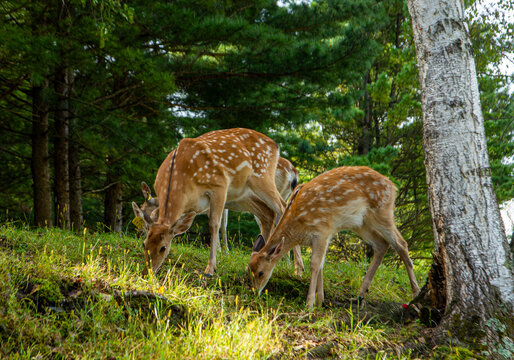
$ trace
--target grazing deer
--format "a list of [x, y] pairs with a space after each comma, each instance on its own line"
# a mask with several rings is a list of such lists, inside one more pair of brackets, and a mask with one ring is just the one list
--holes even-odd
[[359, 293], [359, 299], [363, 298], [367, 291], [378, 267], [381, 263], [387, 250], [391, 246], [396, 250], [406, 267], [414, 297], [420, 292], [413, 270], [412, 262], [408, 254], [407, 244], [396, 227], [394, 220], [394, 204], [396, 196], [396, 187], [388, 178], [367, 167], [338, 167], [322, 174], [307, 183], [296, 188], [279, 222], [266, 242], [261, 236], [255, 242], [248, 270], [252, 285], [260, 293], [268, 281], [278, 260], [295, 245], [312, 246], [311, 263], [311, 279], [307, 297], [307, 307], [312, 308], [314, 304], [321, 305], [324, 299], [322, 270], [330, 239], [334, 233], [344, 229], [351, 229], [361, 236], [364, 241], [374, 248], [374, 257], [364, 278]]
[[181, 140], [176, 150], [170, 153], [159, 169], [154, 186], [159, 199], [158, 220], [150, 226], [144, 243], [146, 267], [144, 273], [148, 272], [148, 265], [156, 273], [169, 251], [169, 246], [173, 237], [187, 231], [196, 215], [204, 212], [208, 213], [211, 241], [209, 261], [205, 273], [212, 276], [216, 268], [216, 245], [219, 241], [218, 234], [222, 212], [225, 207], [237, 211], [249, 211], [260, 220], [263, 237], [268, 238], [274, 219], [278, 220], [282, 214], [285, 204], [277, 190], [275, 183], [275, 175], [279, 150], [275, 142], [267, 136], [252, 130], [237, 128], [210, 132], [196, 138]]
[[145, 200], [143, 204], [139, 207], [136, 202], [132, 202], [132, 206], [135, 217], [133, 221], [134, 225], [136, 225], [138, 231], [138, 235], [144, 234], [145, 238], [150, 226], [157, 221], [158, 217], [158, 209], [159, 205], [158, 198], [152, 196], [150, 187], [143, 181], [141, 184], [142, 190], [143, 195]]
[[[158, 210], [159, 204], [158, 197], [153, 197], [149, 186], [145, 182], [141, 182], [142, 190], [145, 201], [140, 207], [133, 201], [132, 205], [134, 213], [141, 223], [137, 223], [138, 229], [146, 235], [150, 227], [158, 218]], [[275, 177], [276, 187], [283, 200], [287, 200], [298, 183], [298, 172], [289, 160], [279, 157]], [[301, 277], [304, 267], [301, 255], [300, 245], [293, 248], [294, 255], [295, 273]], [[224, 248], [228, 250], [227, 238], [226, 231], [228, 215], [228, 209], [224, 209], [220, 226], [221, 228]], [[257, 217], [255, 218], [261, 227], [261, 225]]]

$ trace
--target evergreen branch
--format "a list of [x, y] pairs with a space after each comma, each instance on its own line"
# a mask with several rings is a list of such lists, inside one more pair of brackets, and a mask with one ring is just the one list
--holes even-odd
[[134, 85], [128, 86], [117, 91], [113, 93], [96, 99], [91, 102], [93, 105], [98, 103], [104, 101], [108, 100], [120, 95], [121, 94], [130, 90], [132, 90], [140, 88], [144, 86], [143, 84], [138, 84]]
[[116, 182], [111, 183], [100, 189], [98, 189], [86, 191], [82, 193], [84, 195], [89, 194], [102, 192], [119, 183], [120, 183], [120, 181], [116, 181]]
[[[9, 95], [18, 89], [18, 88], [21, 84], [28, 76], [28, 74], [24, 74], [14, 82], [11, 82], [11, 84], [7, 91], [3, 92], [5, 93], [0, 94], [0, 100]], [[2, 79], [4, 82], [8, 83], [8, 81], [4, 80], [3, 76]]]
[[250, 5], [242, 6], [241, 8], [237, 9], [231, 14], [227, 17], [230, 18], [234, 17], [233, 16], [238, 14], [245, 10], [250, 8], [255, 7], [255, 5], [254, 3], [250, 3]]
[[0, 126], [0, 130], [1, 129], [5, 131], [11, 132], [11, 133], [19, 135], [25, 137], [29, 137], [32, 135], [29, 133], [25, 133], [20, 131], [14, 130], [8, 127]]
[[192, 110], [197, 110], [201, 111], [206, 110], [243, 111], [257, 111], [265, 109], [272, 110], [289, 111], [298, 110], [298, 107], [290, 108], [292, 107], [278, 107], [280, 106], [273, 107], [268, 105], [258, 106], [239, 107], [225, 106], [216, 106], [212, 105], [206, 106], [195, 106], [177, 103], [169, 102], [165, 102], [166, 105], [171, 106], [178, 107], [183, 109]]
[[2, 151], [13, 156], [25, 161], [27, 161], [31, 160], [31, 157], [27, 157], [25, 156], [8, 149], [4, 148], [5, 147], [0, 146], [0, 151]]
[[[273, 73], [240, 72], [231, 72], [231, 71], [206, 74], [196, 77], [196, 79], [206, 80], [215, 79], [220, 79], [240, 77], [245, 78], [279, 78], [291, 76], [297, 76], [305, 73], [309, 73], [318, 71], [325, 70], [333, 66], [349, 57], [353, 49], [353, 46], [347, 54], [329, 63], [320, 66], [304, 69], [297, 69], [289, 72]], [[184, 72], [181, 74], [197, 74], [190, 72]], [[182, 78], [178, 75], [177, 75], [177, 81]], [[181, 77], [185, 79], [189, 79], [191, 78], [185, 77]]]
[[28, 122], [32, 122], [32, 119], [25, 116], [20, 112], [15, 111], [9, 108], [2, 106], [0, 106], [0, 110], [1, 108], [2, 110], [10, 113], [15, 115]]
[[15, 17], [14, 18], [13, 14], [20, 11], [21, 10], [26, 8], [28, 3], [30, 3], [30, 1], [27, 1], [19, 6], [19, 7], [9, 10], [5, 8], [4, 4], [2, 4], [2, 7], [5, 11], [4, 15], [9, 17], [18, 27], [22, 27], [23, 25], [19, 23]]

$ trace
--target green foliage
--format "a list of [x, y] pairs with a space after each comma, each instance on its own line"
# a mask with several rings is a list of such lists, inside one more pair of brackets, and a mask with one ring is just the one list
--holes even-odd
[[338, 166], [367, 166], [379, 172], [384, 175], [391, 175], [391, 164], [393, 159], [396, 158], [399, 152], [398, 149], [391, 146], [385, 146], [387, 147], [376, 148], [372, 149], [369, 153], [365, 155], [349, 156], [344, 156], [340, 158], [338, 162]]
[[[55, 77], [63, 63], [69, 65], [74, 75], [70, 104], [72, 115], [70, 133], [78, 145], [82, 179], [84, 217], [86, 226], [101, 228], [105, 218], [104, 206], [110, 186], [121, 182], [124, 202], [141, 201], [140, 182], [144, 180], [151, 185], [161, 162], [183, 137], [194, 137], [216, 128], [247, 127], [266, 133], [279, 143], [282, 156], [289, 158], [299, 170], [301, 183], [339, 165], [368, 165], [390, 177], [399, 187], [396, 215], [398, 224], [411, 249], [425, 256], [431, 245], [432, 233], [427, 201], [423, 157], [420, 95], [411, 26], [405, 1], [344, 1], [326, 0], [310, 2], [260, 0], [250, 4], [234, 1], [127, 1], [103, 0], [33, 1], [21, 8], [17, 1], [6, 0], [0, 10], [0, 86], [1, 132], [0, 217], [32, 220], [31, 144], [32, 121], [31, 92], [33, 87], [49, 84], [43, 95], [49, 107], [51, 142], [54, 135], [53, 120], [56, 101]], [[507, 35], [513, 26], [495, 9], [491, 10], [499, 21], [492, 21], [473, 6], [468, 11], [484, 114], [492, 176], [498, 199], [502, 202], [513, 197], [513, 102], [508, 90], [512, 81], [496, 71], [510, 40]], [[259, 231], [251, 216], [233, 214], [229, 223], [229, 232], [248, 245]], [[124, 229], [131, 229], [132, 208], [123, 206]], [[204, 219], [199, 219], [197, 232], [206, 237], [208, 232]], [[500, 9], [509, 7], [502, 2]]]
[[[90, 226], [102, 220], [103, 198], [112, 182], [122, 182], [126, 200], [139, 199], [139, 182], [144, 180], [151, 184], [160, 163], [182, 137], [198, 135], [210, 130], [229, 127], [248, 127], [268, 133], [284, 124], [289, 128], [305, 123], [328, 104], [326, 96], [337, 86], [355, 81], [370, 64], [376, 44], [371, 39], [376, 17], [383, 11], [374, 1], [322, 1], [310, 4], [292, 2], [279, 5], [274, 1], [258, 1], [249, 6], [238, 2], [184, 1], [173, 2], [163, 1], [151, 2], [134, 0], [128, 2], [71, 0], [64, 2], [33, 2], [25, 9], [18, 8], [15, 2], [7, 1], [2, 11], [1, 34], [5, 40], [0, 47], [0, 57], [7, 66], [3, 67], [1, 108], [10, 110], [2, 122], [5, 151], [9, 154], [7, 166], [25, 174], [20, 185], [12, 189], [1, 206], [10, 210], [10, 216], [19, 217], [21, 208], [28, 215], [32, 206], [30, 192], [30, 148], [27, 144], [31, 131], [30, 87], [48, 83], [45, 100], [51, 109], [56, 99], [54, 92], [54, 75], [62, 64], [67, 64], [74, 72], [70, 105], [73, 115], [71, 132], [79, 145], [85, 221]], [[9, 175], [3, 172], [2, 186], [9, 184]], [[125, 217], [131, 217], [130, 208], [125, 208]], [[52, 132], [52, 111], [49, 125]]]

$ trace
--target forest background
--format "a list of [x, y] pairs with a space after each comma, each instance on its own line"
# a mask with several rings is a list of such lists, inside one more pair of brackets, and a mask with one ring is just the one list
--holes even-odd
[[[114, 231], [133, 231], [131, 201], [142, 202], [141, 180], [152, 185], [161, 162], [183, 137], [194, 137], [219, 128], [248, 127], [269, 135], [280, 145], [282, 156], [290, 160], [300, 172], [301, 183], [331, 168], [344, 165], [367, 165], [390, 177], [399, 187], [396, 215], [400, 230], [417, 258], [430, 258], [433, 236], [427, 200], [422, 141], [422, 118], [416, 56], [406, 2], [401, 0], [327, 1], [127, 1], [103, 0], [35, 1], [3, 0], [0, 9], [0, 165], [0, 219], [19, 219], [34, 225]], [[500, 63], [512, 60], [514, 24], [506, 14], [513, 11], [514, 4], [466, 1], [495, 190], [499, 203], [506, 203], [514, 197], [513, 167], [514, 149], [514, 107], [511, 74], [502, 73]], [[249, 245], [259, 230], [250, 214], [230, 213], [228, 231], [236, 240]], [[205, 220], [199, 219], [190, 231], [209, 237]], [[335, 242], [336, 247], [344, 250], [351, 235], [342, 232]]]

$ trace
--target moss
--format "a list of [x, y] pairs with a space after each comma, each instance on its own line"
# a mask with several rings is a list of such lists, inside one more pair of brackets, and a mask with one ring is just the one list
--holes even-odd
[[483, 329], [481, 325], [481, 320], [478, 315], [474, 315], [467, 317], [462, 317], [461, 314], [455, 313], [451, 316], [450, 327], [452, 334], [462, 341], [469, 343], [474, 344], [476, 339], [481, 338], [484, 334]]
[[458, 360], [463, 359], [461, 360], [474, 359], [487, 359], [476, 354], [468, 349], [462, 347], [448, 346], [438, 346], [434, 351], [432, 355], [432, 359], [437, 360], [441, 359], [450, 360]]
[[48, 278], [37, 278], [32, 280], [32, 289], [30, 293], [31, 297], [41, 306], [48, 306], [55, 305], [61, 302], [65, 298], [61, 292], [60, 284]]

